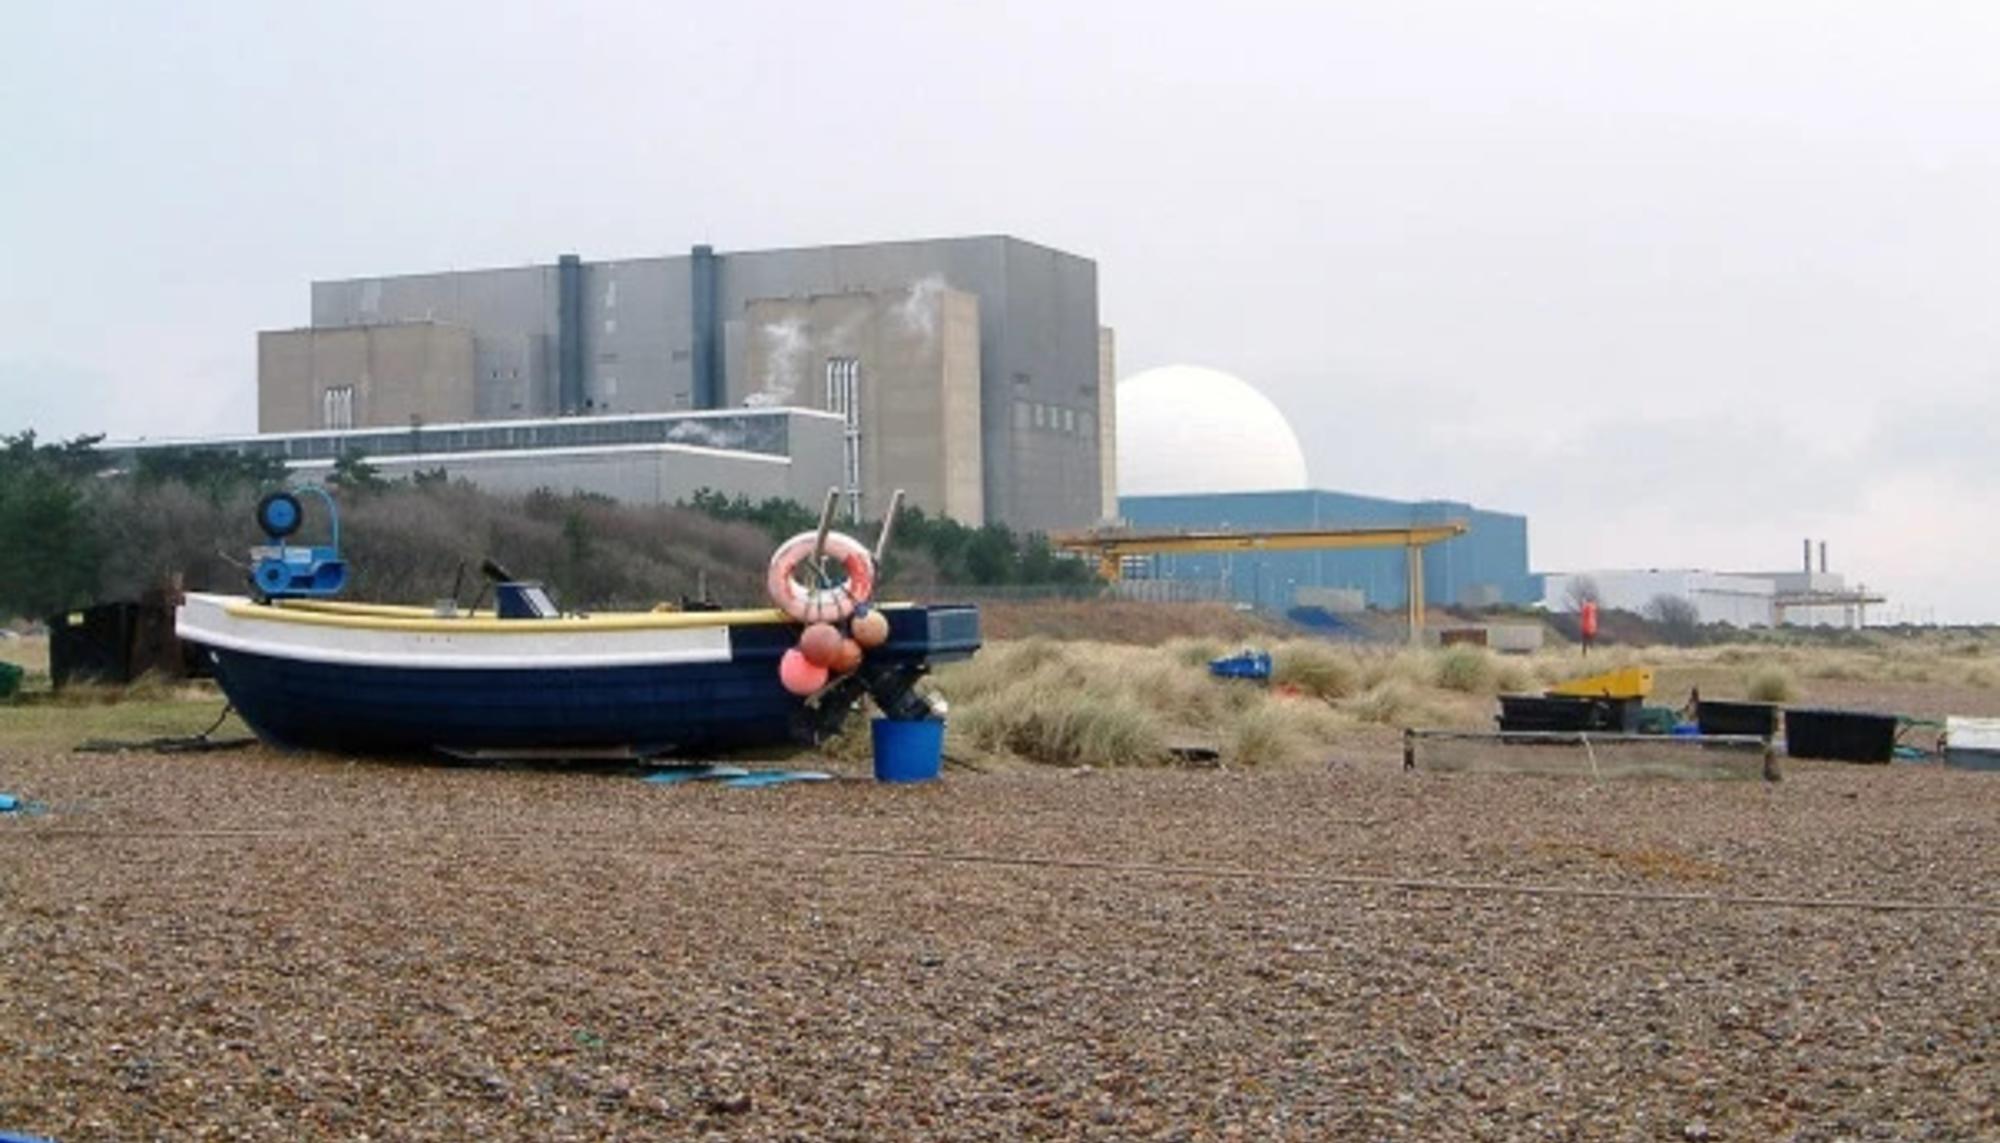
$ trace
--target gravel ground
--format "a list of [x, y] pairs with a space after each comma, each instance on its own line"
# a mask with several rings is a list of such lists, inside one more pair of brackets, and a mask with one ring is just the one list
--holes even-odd
[[[753, 791], [645, 785], [628, 777], [360, 763], [250, 751], [205, 757], [42, 755], [0, 746], [0, 787], [47, 804], [43, 815], [0, 821], [0, 1126], [64, 1139], [1147, 1138], [2000, 1139], [2000, 774], [1796, 765], [1782, 782], [1631, 782], [1400, 773], [1385, 748], [1301, 772], [956, 773], [927, 788], [880, 788], [863, 781]], [[1923, 910], [1784, 904], [1774, 898], [1930, 905]]]

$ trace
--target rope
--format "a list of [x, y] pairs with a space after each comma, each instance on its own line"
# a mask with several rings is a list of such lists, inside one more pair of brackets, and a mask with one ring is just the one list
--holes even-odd
[[182, 737], [163, 737], [141, 740], [88, 739], [74, 747], [74, 752], [87, 753], [115, 753], [131, 751], [150, 751], [164, 753], [187, 753], [234, 749], [255, 743], [251, 736], [217, 740], [210, 737], [233, 712], [233, 703], [226, 703], [221, 712], [211, 724], [197, 735]]
[[857, 856], [939, 862], [1237, 880], [1322, 884], [1354, 888], [1374, 888], [1474, 895], [1502, 895], [1669, 904], [1700, 904], [1752, 908], [1783, 908], [1888, 912], [1926, 912], [2000, 916], [2000, 904], [1899, 899], [1843, 898], [1719, 894], [1401, 877], [1377, 875], [1260, 870], [1247, 868], [1116, 862], [1096, 859], [1031, 857], [865, 847], [807, 846], [804, 850], [837, 856]]
[[[1666, 905], [1710, 906], [1749, 909], [1945, 914], [2000, 917], [2000, 903], [1916, 900], [1905, 898], [1852, 898], [1779, 895], [1742, 895], [1528, 883], [1516, 883], [1177, 864], [1111, 861], [1105, 859], [1012, 856], [977, 852], [842, 845], [798, 845], [793, 852], [830, 857], [882, 859], [918, 862], [1253, 882], [1301, 884], [1471, 896], [1503, 896]], [[0, 833], [0, 842], [67, 839], [387, 842], [390, 837], [358, 835], [347, 829], [221, 829], [197, 830], [40, 829], [18, 833]], [[459, 843], [531, 844], [550, 840], [547, 834], [484, 834], [450, 838]], [[566, 843], [569, 848], [624, 853], [657, 853], [646, 847], [572, 836]]]

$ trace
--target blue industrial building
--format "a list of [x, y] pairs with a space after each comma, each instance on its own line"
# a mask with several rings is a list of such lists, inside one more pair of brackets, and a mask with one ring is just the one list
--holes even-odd
[[[1423, 560], [1425, 598], [1433, 605], [1527, 605], [1540, 599], [1539, 585], [1529, 569], [1526, 517], [1481, 510], [1461, 502], [1432, 500], [1408, 502], [1305, 488], [1289, 491], [1127, 496], [1119, 498], [1120, 514], [1135, 530], [1222, 529], [1241, 531], [1423, 526], [1462, 520], [1468, 527], [1467, 534], [1426, 548]], [[1228, 597], [1263, 608], [1287, 608], [1312, 597], [1314, 588], [1358, 591], [1369, 608], [1400, 608], [1408, 605], [1404, 550], [1394, 548], [1245, 554], [1154, 555], [1139, 573], [1159, 578], [1221, 584]]]

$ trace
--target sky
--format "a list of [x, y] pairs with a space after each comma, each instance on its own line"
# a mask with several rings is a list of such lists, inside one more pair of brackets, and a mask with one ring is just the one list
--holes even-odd
[[595, 258], [981, 233], [1009, 233], [1095, 259], [1122, 375], [1169, 362], [1211, 365], [1257, 385], [1293, 422], [1317, 486], [1381, 495], [1446, 497], [1527, 515], [1536, 570], [1621, 567], [1792, 568], [1804, 537], [1827, 540], [1834, 569], [1890, 596], [1885, 619], [2000, 622], [2000, 183], [2000, 4], [1815, 0], [1310, 3], [648, 3], [0, 4], [0, 433], [187, 435], [255, 429], [255, 330], [306, 325], [311, 279]]

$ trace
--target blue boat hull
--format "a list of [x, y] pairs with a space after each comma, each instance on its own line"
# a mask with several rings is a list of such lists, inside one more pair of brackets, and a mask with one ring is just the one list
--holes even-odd
[[[779, 624], [730, 627], [731, 656], [727, 661], [636, 666], [513, 667], [497, 669], [451, 669], [325, 663], [210, 646], [217, 679], [238, 712], [261, 738], [280, 746], [362, 753], [401, 753], [432, 750], [472, 754], [621, 750], [643, 755], [742, 748], [786, 743], [798, 737], [806, 704], [778, 683], [778, 659], [795, 642], [796, 630]], [[871, 668], [920, 675], [934, 662], [967, 657], [979, 646], [977, 610], [967, 607], [899, 609], [891, 613], [891, 641], [870, 655]]]

